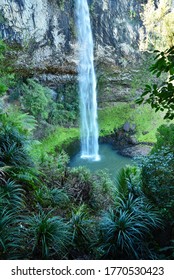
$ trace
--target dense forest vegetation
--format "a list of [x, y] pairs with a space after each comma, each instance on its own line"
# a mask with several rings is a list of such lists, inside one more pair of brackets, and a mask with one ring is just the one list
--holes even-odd
[[[146, 44], [152, 53], [145, 53], [147, 70], [143, 65], [132, 81], [132, 92], [131, 101], [100, 109], [99, 114], [100, 137], [106, 137], [121, 128], [127, 120], [136, 123], [136, 139], [140, 142], [151, 142], [153, 146], [149, 155], [136, 157], [136, 165], [126, 166], [112, 180], [107, 169], [92, 173], [84, 167], [69, 168], [70, 155], [70, 146], [79, 139], [79, 113], [78, 96], [72, 93], [77, 92], [77, 86], [73, 84], [63, 88], [64, 98], [58, 97], [55, 101], [50, 88], [44, 86], [34, 77], [22, 77], [14, 68], [15, 60], [11, 46], [2, 40], [0, 42], [0, 259], [173, 259], [174, 255], [174, 125], [174, 62], [173, 31], [167, 28], [168, 33], [164, 32], [173, 18], [170, 13], [166, 13], [168, 2], [164, 0], [163, 7], [160, 1], [159, 9], [151, 7], [152, 15], [147, 19], [148, 7], [146, 6], [143, 20], [148, 32]], [[153, 19], [158, 20], [163, 19], [160, 33]], [[161, 35], [163, 39], [162, 49], [158, 48]], [[152, 5], [152, 1], [148, 1], [148, 5]], [[150, 130], [149, 134], [143, 131]]]

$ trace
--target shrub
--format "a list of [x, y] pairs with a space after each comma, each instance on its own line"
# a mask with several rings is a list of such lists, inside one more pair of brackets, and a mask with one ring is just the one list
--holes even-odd
[[52, 211], [46, 213], [41, 210], [39, 213], [27, 218], [25, 222], [25, 232], [26, 252], [28, 258], [35, 259], [46, 259], [59, 258], [63, 259], [66, 258], [67, 250], [70, 243], [70, 232], [68, 224], [61, 218], [57, 216], [53, 216]]
[[17, 252], [18, 251], [18, 247], [19, 231], [17, 225], [18, 220], [17, 219], [15, 212], [11, 210], [8, 210], [0, 205], [0, 259], [8, 259], [17, 257], [16, 251]]
[[150, 71], [158, 77], [162, 74], [166, 73], [169, 74], [165, 76], [165, 80], [163, 82], [150, 85], [146, 85], [144, 91], [141, 95], [140, 98], [137, 99], [136, 103], [140, 104], [144, 103], [148, 103], [150, 104], [152, 108], [154, 108], [156, 112], [160, 110], [161, 111], [165, 113], [164, 118], [165, 119], [173, 120], [174, 116], [174, 111], [173, 113], [174, 105], [174, 101], [173, 97], [174, 87], [173, 83], [174, 77], [174, 66], [173, 62], [174, 56], [174, 47], [172, 44], [172, 47], [162, 52], [156, 50], [157, 55], [155, 56], [156, 62], [151, 66]]
[[173, 173], [174, 167], [174, 159], [173, 152], [168, 148], [164, 148], [152, 154], [143, 160], [142, 165], [142, 175], [143, 191], [155, 206], [160, 209], [162, 214], [170, 220], [172, 221], [174, 216], [173, 205], [174, 207], [174, 171]]
[[159, 226], [159, 221], [156, 214], [152, 211], [150, 207], [144, 204], [141, 198], [133, 199], [133, 195], [129, 195], [128, 199], [120, 199], [120, 203], [114, 208], [111, 208], [110, 211], [105, 212], [102, 217], [100, 223], [100, 245], [98, 250], [101, 258], [114, 259], [137, 259], [154, 258], [154, 255], [148, 243], [150, 239], [151, 233], [153, 229]]
[[31, 114], [39, 120], [41, 119], [46, 120], [48, 117], [49, 109], [49, 102], [51, 102], [51, 97], [48, 95], [50, 95], [49, 90], [48, 88], [45, 88], [33, 80], [32, 79], [28, 79], [27, 82], [27, 84], [23, 84], [22, 88], [23, 92], [23, 94], [21, 98], [21, 102], [25, 110]]
[[34, 186], [37, 181], [38, 181], [37, 177], [38, 173], [34, 168], [34, 164], [29, 154], [31, 143], [31, 133], [35, 126], [35, 120], [30, 116], [26, 114], [23, 114], [18, 111], [9, 109], [7, 112], [1, 112], [0, 117], [0, 123], [1, 127], [0, 136], [0, 166], [5, 168], [8, 174], [8, 176], [19, 183]]
[[52, 102], [49, 113], [48, 117], [48, 121], [50, 124], [57, 125], [68, 126], [68, 127], [72, 125], [76, 122], [77, 118], [77, 114], [75, 111], [71, 111], [71, 106], [69, 109], [65, 107], [66, 106], [61, 103], [58, 103]]
[[91, 191], [91, 198], [89, 203], [93, 210], [98, 211], [104, 210], [108, 209], [113, 202], [114, 188], [114, 184], [111, 180], [107, 171], [108, 170], [100, 170], [94, 175], [93, 176], [93, 183], [91, 186], [92, 190]]
[[69, 156], [63, 151], [62, 151], [55, 156], [50, 155], [43, 151], [43, 155], [42, 153], [40, 168], [43, 174], [43, 179], [50, 188], [55, 187], [59, 187], [57, 188], [63, 187], [68, 175], [68, 170], [67, 165], [69, 161]]
[[162, 125], [157, 129], [157, 133], [156, 138], [157, 136], [157, 141], [154, 146], [152, 150], [152, 152], [154, 152], [164, 148], [164, 147], [168, 147], [171, 151], [173, 151], [174, 143], [174, 125], [173, 123], [169, 125]]
[[23, 146], [19, 147], [17, 142], [14, 142], [14, 140], [9, 138], [9, 137], [10, 136], [6, 137], [8, 135], [4, 135], [4, 138], [1, 134], [0, 140], [2, 143], [0, 149], [0, 165], [3, 166], [25, 166], [29, 164], [31, 167], [31, 160]]
[[20, 95], [21, 108], [33, 115], [37, 120], [47, 121], [49, 124], [56, 125], [61, 125], [68, 126], [72, 125], [76, 122], [77, 118], [77, 98], [70, 94], [71, 90], [68, 93], [68, 88], [64, 88], [63, 95], [55, 100], [51, 99], [51, 92], [49, 88], [45, 87], [31, 79], [28, 79], [26, 83], [18, 86], [18, 90], [14, 90], [12, 96], [12, 100], [14, 96]]
[[6, 180], [0, 180], [0, 197], [3, 205], [7, 208], [13, 210], [15, 210], [15, 208], [20, 209], [24, 207], [24, 203], [25, 199], [24, 195], [24, 191], [20, 185], [10, 179]]
[[116, 187], [114, 191], [113, 202], [111, 207], [107, 211], [103, 211], [99, 226], [99, 242], [98, 253], [100, 258], [115, 259], [137, 259], [154, 258], [155, 256], [154, 250], [152, 245], [153, 241], [151, 235], [154, 229], [160, 225], [160, 221], [156, 212], [148, 202], [141, 189], [141, 184], [140, 169], [133, 166], [128, 166], [121, 170], [118, 176]]
[[68, 207], [70, 201], [68, 196], [66, 192], [64, 191], [66, 190], [54, 188], [52, 190], [51, 188], [52, 204], [53, 206], [57, 206], [63, 209]]
[[126, 167], [121, 169], [117, 177], [116, 186], [116, 191], [115, 196], [128, 198], [128, 197], [130, 193], [135, 197], [139, 196], [141, 193], [141, 182], [140, 173], [140, 169], [135, 166], [128, 166]]
[[83, 204], [73, 209], [71, 215], [70, 221], [69, 223], [71, 228], [72, 234], [72, 246], [73, 244], [72, 250], [73, 248], [72, 253], [74, 256], [86, 254], [90, 253], [92, 250], [92, 245], [94, 241], [95, 237], [95, 235], [93, 231], [93, 227], [94, 221], [90, 218], [89, 217], [88, 211], [85, 205]]
[[11, 70], [11, 68], [9, 65], [9, 61], [11, 62], [7, 54], [7, 53], [9, 50], [8, 46], [6, 45], [4, 41], [0, 40], [0, 96], [4, 94], [8, 89], [10, 86], [14, 85], [15, 81], [14, 80], [14, 75]]
[[74, 202], [80, 204], [87, 203], [90, 201], [91, 195], [92, 186], [93, 182], [92, 177], [90, 172], [87, 168], [80, 166], [81, 167], [73, 168], [71, 169], [64, 186], [69, 196], [73, 198]]
[[16, 133], [20, 134], [21, 138], [23, 136], [27, 137], [32, 136], [32, 133], [33, 131], [36, 127], [36, 121], [33, 116], [29, 115], [18, 110], [14, 109], [14, 107], [8, 107], [8, 109], [6, 110], [0, 111], [0, 125], [2, 129], [10, 130], [12, 129], [16, 130]]
[[37, 189], [35, 193], [36, 201], [37, 202], [39, 202], [42, 207], [50, 207], [48, 206], [54, 207], [56, 206], [63, 209], [67, 207], [69, 202], [69, 198], [65, 191], [62, 189], [55, 188], [51, 188], [51, 189], [45, 186], [42, 186]]

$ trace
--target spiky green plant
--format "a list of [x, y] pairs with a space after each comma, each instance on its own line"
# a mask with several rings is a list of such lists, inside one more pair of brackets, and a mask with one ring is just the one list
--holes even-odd
[[36, 168], [27, 166], [17, 166], [15, 167], [7, 167], [6, 169], [10, 177], [12, 178], [24, 187], [24, 189], [35, 189], [41, 184], [39, 176], [41, 175], [41, 171], [40, 173]]
[[8, 174], [8, 178], [9, 177], [25, 186], [30, 186], [34, 187], [37, 181], [38, 173], [34, 168], [34, 164], [29, 154], [29, 148], [31, 143], [30, 140], [31, 140], [29, 136], [34, 128], [34, 122], [33, 118], [27, 115], [14, 110], [14, 111], [9, 109], [7, 112], [2, 112], [0, 115], [0, 124], [1, 128], [0, 133], [0, 166], [4, 168]]
[[36, 123], [33, 117], [10, 108], [8, 108], [0, 113], [0, 125], [1, 129], [0, 134], [0, 156], [1, 166], [6, 165], [12, 165], [31, 166], [32, 162], [30, 157], [29, 152], [31, 145], [31, 136], [32, 132], [36, 126]]
[[151, 235], [151, 232], [160, 225], [160, 221], [156, 213], [152, 210], [150, 206], [144, 203], [141, 198], [134, 199], [131, 194], [125, 199], [119, 198], [119, 202], [116, 207], [107, 212], [104, 213], [101, 219], [100, 225], [100, 229], [101, 235], [99, 250], [102, 257], [112, 259], [126, 258], [128, 259], [153, 258], [153, 254], [148, 246], [148, 242], [147, 242]]
[[37, 203], [38, 203], [43, 207], [49, 207], [51, 204], [52, 200], [51, 195], [51, 191], [47, 186], [43, 185], [36, 189], [34, 195], [35, 193], [35, 198]]
[[5, 110], [0, 113], [0, 122], [2, 127], [7, 129], [10, 128], [15, 128], [21, 135], [30, 136], [33, 131], [36, 127], [37, 123], [33, 116], [30, 115], [26, 113], [22, 113], [22, 112], [18, 110], [13, 107], [7, 107], [9, 108]]
[[[17, 143], [13, 142], [14, 143], [7, 142], [3, 142], [0, 149], [0, 162], [1, 166], [18, 166], [27, 165], [29, 161], [29, 158], [27, 154], [26, 153], [25, 149], [23, 147], [19, 147], [18, 148]], [[31, 165], [31, 160], [30, 163]]]
[[71, 214], [70, 225], [72, 233], [72, 241], [73, 247], [77, 254], [80, 252], [80, 254], [85, 253], [89, 253], [92, 248], [91, 248], [95, 238], [95, 233], [94, 235], [93, 228], [94, 222], [89, 216], [88, 209], [87, 211], [86, 205], [82, 204], [82, 205], [78, 207], [73, 209]]
[[35, 196], [38, 203], [39, 202], [42, 207], [49, 207], [49, 206], [62, 208], [66, 208], [68, 204], [70, 201], [68, 196], [64, 190], [63, 189], [51, 188], [51, 189], [44, 185], [44, 186], [37, 188], [35, 192]]
[[8, 127], [8, 124], [4, 126], [3, 122], [2, 124], [2, 128], [0, 132], [0, 166], [15, 166], [31, 167], [33, 164], [31, 159], [27, 151], [28, 139], [25, 135], [21, 134], [16, 128], [10, 125]]
[[117, 177], [116, 188], [116, 196], [127, 197], [128, 197], [129, 193], [131, 193], [136, 197], [140, 195], [141, 193], [141, 185], [140, 170], [135, 166], [126, 166], [126, 167], [121, 169]]
[[21, 186], [14, 181], [10, 179], [6, 179], [8, 180], [1, 180], [0, 183], [0, 194], [1, 200], [5, 206], [9, 208], [7, 209], [11, 209], [14, 210], [15, 208], [20, 209], [24, 207], [25, 196], [24, 195], [24, 191]]
[[70, 243], [70, 233], [68, 224], [61, 218], [57, 216], [53, 216], [52, 210], [46, 213], [41, 210], [39, 213], [27, 218], [25, 222], [26, 232], [26, 239], [27, 243], [26, 246], [29, 251], [27, 252], [28, 258], [45, 259], [59, 258], [63, 259], [66, 258], [67, 250]]
[[[17, 217], [14, 211], [8, 209], [1, 206], [0, 204], [0, 259], [9, 259], [14, 257], [15, 255], [15, 253], [18, 249], [18, 244], [19, 230], [17, 225], [18, 223]], [[1, 202], [1, 198], [0, 200]]]
[[66, 192], [64, 191], [66, 190], [54, 188], [52, 190], [51, 188], [52, 204], [53, 206], [57, 206], [61, 208], [66, 208], [68, 205], [70, 201], [70, 200]]
[[90, 223], [88, 216], [87, 210], [85, 205], [83, 203], [82, 205], [74, 209], [73, 210], [71, 214], [70, 225], [71, 225], [73, 230], [73, 234], [72, 236], [73, 242], [77, 242], [81, 239], [85, 240], [84, 241], [89, 239], [89, 235], [88, 231], [89, 221]]

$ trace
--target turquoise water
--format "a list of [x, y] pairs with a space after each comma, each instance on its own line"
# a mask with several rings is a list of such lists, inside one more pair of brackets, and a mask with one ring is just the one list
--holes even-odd
[[69, 166], [72, 167], [84, 166], [91, 170], [91, 172], [94, 172], [103, 169], [107, 169], [112, 178], [116, 177], [116, 176], [121, 168], [125, 167], [127, 165], [133, 164], [132, 158], [124, 157], [118, 154], [116, 150], [113, 150], [111, 145], [107, 144], [100, 144], [99, 149], [100, 160], [98, 161], [92, 161], [88, 159], [84, 159], [79, 156], [81, 156], [80, 152], [73, 157], [72, 158]]

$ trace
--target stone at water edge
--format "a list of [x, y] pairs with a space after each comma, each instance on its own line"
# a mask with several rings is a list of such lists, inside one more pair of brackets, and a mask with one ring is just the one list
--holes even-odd
[[123, 125], [123, 129], [125, 132], [129, 132], [131, 130], [131, 126], [129, 122], [127, 122]]

